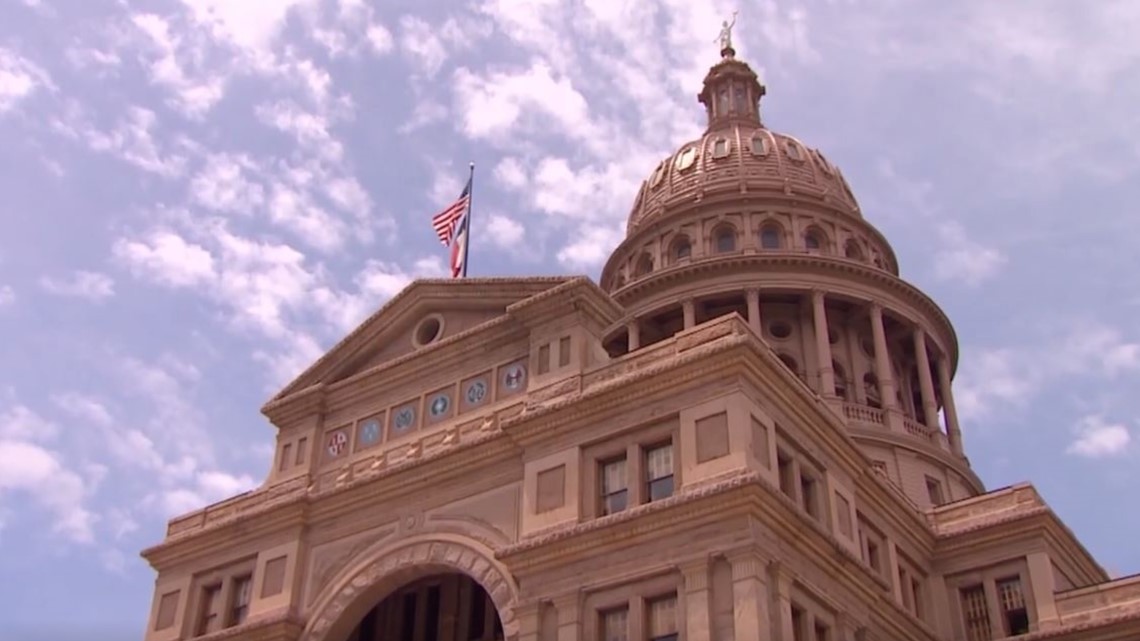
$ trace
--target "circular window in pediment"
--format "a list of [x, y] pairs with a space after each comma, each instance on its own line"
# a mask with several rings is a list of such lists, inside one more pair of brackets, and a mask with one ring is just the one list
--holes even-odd
[[443, 319], [441, 315], [437, 314], [431, 314], [420, 321], [417, 325], [413, 333], [413, 344], [417, 347], [422, 347], [435, 342], [443, 335]]

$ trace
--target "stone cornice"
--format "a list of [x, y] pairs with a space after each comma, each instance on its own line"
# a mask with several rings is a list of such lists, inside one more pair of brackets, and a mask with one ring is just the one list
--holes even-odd
[[906, 449], [923, 456], [935, 459], [938, 463], [953, 470], [971, 483], [978, 492], [984, 492], [984, 485], [981, 480], [971, 468], [967, 465], [965, 460], [935, 446], [929, 441], [905, 434], [888, 431], [884, 428], [876, 429], [854, 426], [849, 428], [849, 432], [856, 441], [870, 441]]
[[[565, 276], [554, 277], [442, 279], [421, 279], [410, 284], [335, 345], [292, 382], [287, 385], [268, 403], [268, 407], [319, 380], [344, 361], [353, 358], [364, 345], [375, 343], [399, 324], [399, 320], [418, 309], [441, 300], [453, 307], [463, 307], [465, 303], [481, 303], [485, 306], [490, 301], [501, 300], [504, 307], [525, 297], [535, 295], [574, 278]], [[388, 322], [382, 324], [374, 322], [381, 317], [388, 317]]]
[[[626, 372], [585, 387], [582, 392], [567, 395], [526, 411], [503, 422], [503, 429], [523, 447], [530, 447], [585, 422], [601, 420], [626, 406], [635, 397], [640, 404], [683, 387], [690, 388], [708, 381], [734, 377], [764, 391], [805, 431], [828, 450], [837, 465], [858, 482], [858, 488], [879, 506], [884, 517], [922, 549], [932, 548], [932, 533], [924, 517], [908, 502], [893, 493], [883, 484], [859, 478], [870, 473], [870, 461], [847, 432], [844, 422], [798, 379], [787, 376], [785, 368], [765, 341], [757, 336], [738, 316], [732, 315], [683, 332], [668, 341], [625, 356], [585, 378], [604, 376], [609, 369]], [[639, 365], [640, 356], [650, 356], [649, 364]], [[667, 354], [670, 349], [677, 350], [675, 355]]]
[[990, 547], [1001, 549], [1009, 548], [1012, 540], [1025, 540], [1031, 548], [1033, 540], [1043, 541], [1049, 554], [1063, 566], [1079, 572], [1081, 576], [1069, 577], [1080, 582], [1098, 584], [1108, 580], [1108, 575], [1096, 562], [1088, 552], [1047, 506], [1042, 504], [1028, 506], [1020, 510], [1011, 510], [994, 513], [991, 517], [979, 519], [969, 526], [950, 533], [939, 535], [935, 553], [938, 561], [944, 563], [955, 558], [967, 558], [977, 555], [980, 550]]
[[421, 458], [403, 461], [375, 471], [352, 473], [351, 468], [331, 470], [339, 475], [337, 482], [328, 487], [316, 480], [304, 490], [289, 494], [288, 499], [259, 510], [236, 512], [229, 518], [207, 523], [184, 533], [168, 536], [165, 541], [144, 551], [142, 555], [157, 569], [208, 555], [221, 547], [235, 547], [237, 541], [256, 540], [284, 530], [299, 528], [315, 520], [324, 520], [373, 508], [379, 494], [388, 502], [419, 491], [429, 484], [439, 484], [466, 474], [476, 473], [483, 467], [501, 465], [504, 460], [517, 461], [519, 452], [515, 445], [498, 430], [492, 430], [467, 441], [426, 453]]
[[587, 277], [576, 277], [540, 293], [518, 301], [507, 308], [507, 314], [525, 326], [532, 327], [565, 316], [567, 305], [584, 312], [589, 317], [597, 320], [602, 327], [607, 326], [622, 315], [622, 307]]
[[[682, 530], [743, 516], [754, 518], [774, 529], [781, 540], [794, 547], [806, 558], [820, 560], [824, 572], [842, 582], [869, 610], [880, 612], [883, 628], [898, 631], [897, 638], [936, 639], [929, 630], [919, 625], [902, 608], [885, 606], [894, 600], [871, 570], [835, 541], [819, 523], [806, 515], [787, 497], [752, 471], [730, 475], [687, 489], [668, 499], [631, 508], [614, 515], [559, 527], [499, 550], [496, 556], [508, 564], [520, 576], [535, 576], [575, 559], [606, 555], [634, 542], [640, 545], [659, 538], [673, 535]], [[707, 559], [697, 559], [698, 567], [707, 567]]]
[[221, 641], [233, 639], [239, 639], [243, 641], [290, 641], [299, 637], [304, 627], [303, 620], [291, 609], [287, 609], [253, 617], [239, 625], [220, 630], [204, 635], [194, 637], [196, 641]]
[[153, 568], [160, 572], [180, 564], [191, 563], [195, 560], [215, 553], [222, 547], [233, 549], [246, 545], [254, 545], [281, 532], [303, 528], [308, 519], [308, 506], [304, 496], [299, 495], [255, 513], [234, 513], [231, 517], [205, 526], [199, 529], [179, 535], [168, 536], [163, 542], [142, 551], [141, 556], [148, 561]]
[[[956, 369], [958, 354], [957, 336], [949, 319], [940, 307], [921, 290], [895, 275], [858, 261], [825, 254], [781, 250], [749, 253], [716, 254], [694, 259], [683, 264], [669, 266], [637, 279], [612, 293], [613, 298], [634, 314], [643, 309], [636, 301], [643, 300], [678, 283], [683, 283], [699, 275], [706, 283], [701, 286], [701, 293], [713, 294], [720, 290], [736, 290], [745, 287], [787, 287], [806, 291], [823, 286], [812, 274], [837, 276], [837, 282], [826, 287], [827, 291], [859, 297], [866, 296], [868, 292], [851, 288], [848, 293], [838, 284], [845, 282], [864, 285], [869, 290], [880, 289], [893, 294], [924, 316], [922, 323], [936, 346], [952, 355], [952, 372]], [[739, 272], [742, 276], [740, 283], [724, 282], [723, 275]], [[709, 276], [718, 276], [715, 287], [706, 287]], [[764, 281], [758, 281], [755, 274], [764, 274]], [[896, 314], [908, 311], [893, 309]]]

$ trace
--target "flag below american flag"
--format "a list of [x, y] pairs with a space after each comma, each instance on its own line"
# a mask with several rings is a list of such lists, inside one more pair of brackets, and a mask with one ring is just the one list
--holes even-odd
[[472, 181], [469, 177], [467, 184], [459, 197], [444, 209], [433, 217], [432, 225], [441, 243], [445, 246], [450, 246], [452, 242], [458, 222], [464, 217], [470, 205], [470, 200]]

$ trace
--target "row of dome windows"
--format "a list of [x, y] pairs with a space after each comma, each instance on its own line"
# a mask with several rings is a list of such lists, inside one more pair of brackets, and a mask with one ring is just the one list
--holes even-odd
[[[676, 155], [674, 159], [674, 169], [683, 173], [694, 166], [699, 153], [697, 146], [689, 146]], [[752, 156], [765, 157], [770, 153], [769, 139], [765, 134], [757, 133], [752, 136], [749, 147]], [[792, 140], [786, 140], [783, 146], [786, 157], [793, 161], [804, 163], [807, 159], [807, 153], [804, 147]], [[728, 157], [732, 147], [731, 140], [722, 137], [713, 141], [711, 155], [713, 159], [723, 159]], [[650, 182], [651, 187], [659, 186], [664, 177], [665, 172], [668, 162], [664, 161], [656, 170]], [[833, 167], [821, 152], [815, 151], [820, 167], [824, 173], [830, 176], [834, 173]]]
[[[735, 227], [728, 225], [722, 225], [713, 231], [711, 246], [713, 253], [731, 253], [738, 249], [738, 233]], [[761, 227], [758, 235], [759, 247], [766, 250], [778, 250], [784, 248], [785, 233], [781, 227], [774, 223], [767, 223]], [[668, 257], [673, 264], [692, 256], [692, 243], [687, 235], [678, 235], [669, 246]], [[803, 234], [803, 248], [813, 252], [825, 252], [828, 245], [827, 236], [817, 228], [810, 228]], [[634, 277], [644, 276], [654, 270], [653, 258], [647, 253], [643, 253], [638, 259], [633, 272]], [[844, 246], [843, 254], [847, 259], [864, 261], [864, 251], [855, 239], [849, 239]], [[874, 251], [872, 261], [877, 267], [885, 268], [881, 256]]]

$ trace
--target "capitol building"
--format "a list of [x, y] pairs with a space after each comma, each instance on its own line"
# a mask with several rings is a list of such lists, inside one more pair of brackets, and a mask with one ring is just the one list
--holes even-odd
[[170, 521], [165, 539], [142, 553], [157, 575], [145, 641], [398, 641], [986, 641], [990, 640], [1133, 641], [1140, 639], [1140, 576], [1112, 580], [1029, 483], [988, 490], [969, 465], [969, 428], [960, 424], [952, 389], [960, 355], [952, 322], [929, 295], [902, 279], [893, 247], [865, 216], [839, 168], [817, 149], [767, 126], [759, 111], [766, 87], [728, 45], [699, 88], [708, 129], [652, 168], [632, 201], [625, 240], [611, 254], [597, 283], [585, 277], [477, 278], [415, 281], [263, 406], [276, 432], [274, 461], [261, 487]]

